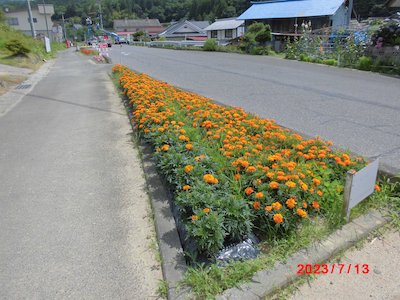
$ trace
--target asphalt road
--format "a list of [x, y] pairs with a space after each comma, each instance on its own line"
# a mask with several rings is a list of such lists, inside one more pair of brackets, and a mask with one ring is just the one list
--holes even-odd
[[[152, 224], [149, 218], [150, 209], [139, 157], [131, 142], [131, 129], [125, 112], [106, 73], [107, 68], [89, 63], [89, 59], [70, 50], [61, 54], [56, 62], [36, 85], [24, 96], [15, 95], [13, 104], [0, 115], [0, 299], [151, 299], [157, 296], [158, 279], [162, 279], [160, 267], [149, 245], [153, 234]], [[10, 99], [0, 97], [0, 102], [7, 105]]]
[[276, 120], [278, 124], [295, 130], [310, 136], [320, 136], [324, 139], [333, 141], [335, 145], [370, 158], [379, 156], [381, 160], [381, 167], [393, 173], [400, 173], [400, 79], [372, 73], [286, 60], [272, 57], [264, 57], [235, 54], [172, 50], [125, 46], [115, 46], [109, 51], [114, 63], [122, 63], [137, 71], [147, 73], [155, 78], [208, 97], [228, 105], [243, 107], [246, 111], [254, 113], [262, 117]]

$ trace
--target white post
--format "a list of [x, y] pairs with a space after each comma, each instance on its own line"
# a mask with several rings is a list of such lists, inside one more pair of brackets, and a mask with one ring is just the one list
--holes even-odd
[[349, 170], [346, 174], [346, 180], [344, 194], [343, 213], [343, 215], [346, 220], [346, 222], [349, 222], [350, 216], [350, 208], [349, 210], [350, 202], [350, 198], [353, 180], [353, 176], [357, 173], [356, 172], [355, 170]]

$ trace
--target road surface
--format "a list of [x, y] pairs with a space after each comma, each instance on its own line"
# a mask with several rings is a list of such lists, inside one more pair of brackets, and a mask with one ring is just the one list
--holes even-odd
[[157, 299], [158, 280], [162, 278], [160, 267], [150, 249], [151, 238], [154, 234], [149, 216], [150, 209], [139, 157], [131, 142], [131, 129], [124, 109], [114, 91], [105, 69], [100, 66], [89, 63], [88, 58], [69, 50], [61, 54], [49, 72], [36, 72], [44, 78], [25, 95], [23, 90], [15, 90], [10, 98], [0, 96], [0, 162], [0, 299]]
[[319, 135], [324, 139], [333, 141], [335, 145], [370, 158], [380, 156], [382, 165], [388, 172], [400, 173], [400, 79], [373, 73], [280, 59], [276, 58], [223, 53], [171, 50], [130, 46], [112, 47], [110, 53], [114, 63], [122, 63], [137, 71], [147, 73], [155, 78], [214, 99], [223, 104], [243, 107], [246, 111], [255, 113], [261, 117], [273, 119], [279, 124], [313, 137]]

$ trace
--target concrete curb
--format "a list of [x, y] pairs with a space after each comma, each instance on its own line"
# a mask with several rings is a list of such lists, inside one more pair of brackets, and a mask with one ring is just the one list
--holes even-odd
[[[153, 150], [150, 145], [139, 138], [138, 140], [139, 150], [142, 155], [142, 163], [151, 203], [154, 215], [154, 220], [156, 233], [158, 240], [163, 276], [168, 285], [168, 299], [173, 300], [184, 300], [190, 293], [190, 289], [185, 287], [179, 287], [179, 283], [183, 278], [187, 268], [183, 250], [180, 240], [174, 217], [172, 213], [170, 202], [172, 198], [157, 170], [155, 162], [152, 158]], [[127, 99], [122, 100], [127, 111], [133, 132], [137, 133], [135, 125], [132, 120], [134, 118], [129, 110], [129, 105]]]
[[352, 246], [358, 241], [364, 238], [373, 231], [386, 224], [389, 220], [376, 211], [373, 211], [360, 217], [345, 225], [339, 230], [336, 231], [325, 240], [321, 242], [315, 242], [310, 246], [290, 256], [285, 263], [280, 262], [275, 265], [273, 269], [263, 270], [256, 273], [252, 278], [252, 282], [244, 284], [237, 288], [228, 289], [221, 295], [216, 298], [219, 300], [237, 300], [242, 299], [251, 300], [262, 299], [269, 295], [277, 289], [285, 286], [301, 276], [297, 274], [297, 264], [313, 264], [325, 262], [330, 258], [341, 251], [347, 249]]

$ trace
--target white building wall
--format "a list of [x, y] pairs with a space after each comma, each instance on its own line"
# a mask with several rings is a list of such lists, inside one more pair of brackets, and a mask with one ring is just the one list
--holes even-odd
[[[11, 27], [17, 30], [23, 31], [25, 33], [30, 33], [31, 29], [29, 21], [29, 17], [28, 10], [25, 11], [11, 12], [6, 13], [6, 18], [18, 18], [18, 25], [11, 25]], [[46, 22], [44, 14], [40, 14], [37, 9], [32, 9], [32, 18], [37, 18], [37, 23], [33, 23], [35, 29], [37, 33], [46, 33], [47, 28], [46, 27]], [[51, 20], [51, 15], [46, 13], [48, 27], [51, 34], [53, 24]]]

